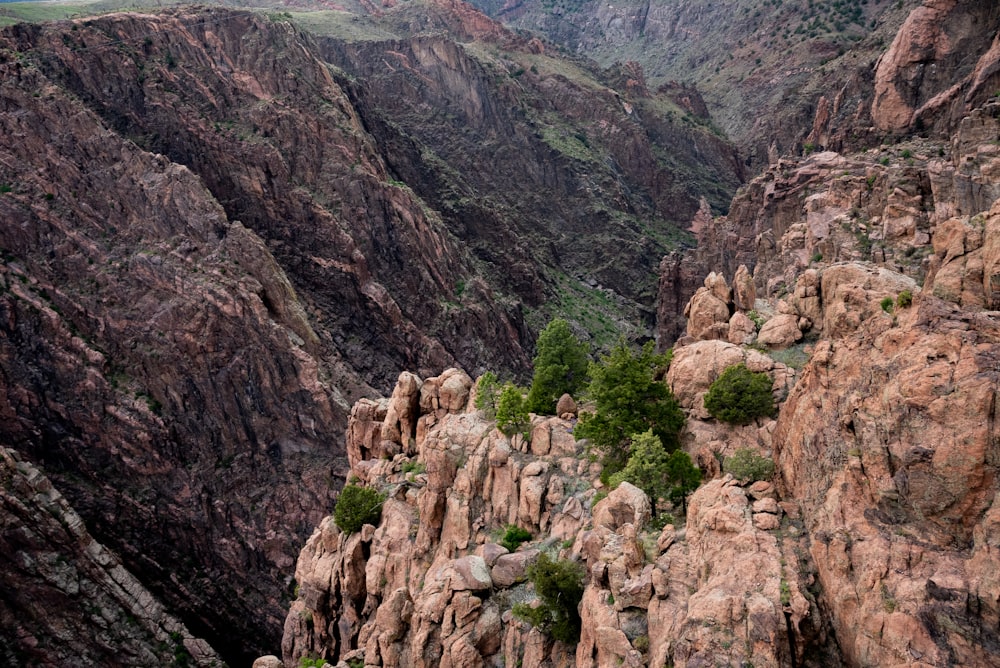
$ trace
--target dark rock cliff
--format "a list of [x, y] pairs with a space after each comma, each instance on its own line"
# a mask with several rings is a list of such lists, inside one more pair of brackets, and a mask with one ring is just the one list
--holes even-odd
[[517, 296], [529, 309], [549, 314], [562, 308], [580, 319], [592, 335], [609, 327], [577, 313], [569, 294], [581, 284], [603, 286], [632, 320], [652, 321], [653, 272], [663, 252], [684, 241], [683, 231], [704, 196], [717, 212], [725, 210], [732, 192], [742, 179], [742, 167], [733, 148], [701, 118], [689, 114], [666, 94], [648, 92], [641, 71], [601, 71], [590, 62], [563, 57], [550, 45], [506, 31], [463, 4], [441, 2], [403, 6], [386, 14], [379, 25], [408, 26], [419, 18], [432, 22], [430, 29], [447, 26], [454, 39], [424, 28], [420, 36], [390, 40], [328, 37], [320, 41], [323, 55], [357, 81], [347, 88], [370, 132], [385, 150], [389, 167], [439, 213], [452, 233], [471, 248], [490, 282]]

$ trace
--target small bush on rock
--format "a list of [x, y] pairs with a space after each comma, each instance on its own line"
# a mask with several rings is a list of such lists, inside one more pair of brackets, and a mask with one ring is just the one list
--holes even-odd
[[776, 412], [772, 393], [772, 381], [765, 372], [751, 372], [743, 363], [728, 368], [710, 387], [704, 399], [704, 406], [714, 418], [733, 424], [748, 424], [756, 418], [773, 416]]
[[903, 290], [897, 295], [896, 304], [897, 308], [908, 308], [912, 303], [913, 296], [911, 290]]
[[734, 455], [725, 459], [723, 465], [723, 471], [730, 474], [742, 484], [764, 480], [768, 480], [773, 476], [775, 469], [775, 464], [773, 460], [762, 456], [750, 448], [742, 448], [735, 451]]
[[532, 607], [526, 603], [514, 605], [513, 612], [515, 616], [548, 634], [555, 639], [572, 645], [579, 641], [581, 628], [581, 620], [578, 608], [584, 592], [584, 571], [581, 565], [569, 560], [552, 560], [543, 552], [537, 562], [528, 569], [528, 574], [541, 601], [539, 607]]
[[887, 296], [881, 300], [880, 305], [883, 311], [891, 314], [893, 310], [894, 301], [891, 297]]
[[337, 499], [333, 514], [335, 523], [341, 530], [348, 534], [356, 533], [366, 524], [378, 525], [381, 515], [382, 507], [385, 497], [374, 489], [349, 484], [344, 487]]
[[500, 542], [502, 546], [511, 552], [513, 552], [519, 547], [521, 543], [528, 541], [532, 538], [532, 534], [528, 531], [515, 525], [507, 525], [504, 535]]

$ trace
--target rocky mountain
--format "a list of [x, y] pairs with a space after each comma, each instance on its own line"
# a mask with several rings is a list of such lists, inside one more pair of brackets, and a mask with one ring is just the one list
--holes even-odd
[[[456, 37], [393, 36], [382, 43], [310, 36], [280, 16], [206, 8], [119, 14], [41, 25], [15, 25], [0, 37], [0, 199], [0, 431], [3, 443], [49, 479], [99, 542], [176, 623], [140, 619], [136, 633], [115, 626], [102, 647], [80, 652], [80, 665], [101, 664], [118, 645], [124, 662], [162, 655], [162, 633], [204, 638], [223, 660], [237, 666], [279, 644], [298, 549], [327, 512], [347, 470], [343, 436], [352, 402], [391, 388], [400, 367], [426, 372], [452, 365], [525, 374], [536, 323], [560, 312], [609, 339], [624, 322], [639, 336], [652, 332], [658, 258], [678, 241], [706, 183], [719, 212], [741, 176], [732, 148], [708, 129], [669, 117], [670, 102], [590, 66], [549, 54], [466, 7], [443, 4], [439, 15], [456, 24]], [[25, 597], [2, 599], [3, 656], [31, 662], [67, 655], [66, 632], [98, 623], [93, 615], [23, 634], [20, 621], [38, 614]], [[369, 67], [373, 57], [395, 62], [381, 79]], [[3, 541], [20, 546], [20, 524], [5, 525]], [[698, 141], [700, 156], [675, 150], [678, 141]], [[104, 615], [109, 625], [138, 612]], [[17, 558], [35, 560], [29, 540]], [[504, 132], [516, 147], [502, 152]], [[468, 120], [469, 136], [455, 137]]]
[[611, 4], [592, 1], [511, 0], [507, 2], [480, 1], [474, 4], [511, 25], [541, 32], [556, 42], [605, 64], [630, 60], [641, 63], [654, 86], [675, 81], [694, 86], [704, 95], [711, 117], [740, 147], [745, 158], [756, 171], [782, 154], [799, 152], [805, 147], [824, 147], [840, 151], [867, 148], [887, 138], [910, 132], [938, 131], [947, 134], [952, 124], [997, 91], [995, 38], [999, 17], [996, 4], [955, 0], [903, 1], [876, 0], [749, 2], [627, 0]]
[[[991, 99], [959, 115], [976, 97], [961, 76], [931, 107], [916, 100], [938, 85], [928, 76], [909, 100], [910, 124], [932, 109], [934, 132], [852, 153], [821, 152], [777, 161], [740, 191], [725, 217], [714, 217], [707, 205], [693, 218], [698, 247], [663, 259], [658, 310], [661, 342], [677, 340], [667, 381], [688, 417], [681, 444], [701, 468], [707, 480], [662, 532], [649, 523], [649, 498], [626, 483], [607, 495], [583, 443], [574, 438], [575, 415], [533, 418], [529, 438], [505, 437], [459, 391], [438, 402], [442, 381], [405, 377], [390, 398], [356, 405], [347, 437], [356, 480], [388, 494], [381, 522], [348, 537], [326, 518], [305, 546], [296, 570], [301, 593], [288, 615], [282, 648], [284, 665], [317, 656], [340, 665], [574, 665], [578, 666], [655, 665], [1000, 665], [993, 502], [997, 493], [995, 401], [1000, 379], [997, 309], [1000, 299], [1000, 183], [996, 176], [1000, 107]], [[537, 598], [527, 570], [542, 554], [579, 563], [585, 573], [580, 644], [568, 647], [522, 622], [513, 607]], [[741, 363], [770, 377], [778, 414], [741, 427], [720, 423], [705, 410], [704, 395], [725, 369]], [[720, 465], [742, 448], [774, 461], [774, 476], [754, 483], [738, 480]], [[942, 19], [956, 6], [929, 2], [904, 21], [910, 31], [930, 14]], [[532, 539], [512, 551], [498, 545], [509, 523], [527, 530]], [[914, 33], [903, 30], [889, 51], [897, 53]], [[989, 55], [965, 59], [988, 72]], [[941, 20], [942, 36], [956, 24]]]
[[[378, 664], [699, 665], [711, 659], [767, 665], [996, 665], [994, 551], [997, 260], [998, 10], [993, 4], [938, 0], [860, 5], [819, 3], [796, 25], [800, 4], [697, 4], [648, 9], [630, 41], [659, 35], [704, 75], [743, 78], [713, 89], [623, 51], [605, 67], [562, 53], [556, 32], [549, 41], [508, 29], [460, 3], [440, 0], [290, 14], [188, 8], [12, 26], [0, 34], [0, 352], [4, 589], [0, 602], [0, 656], [11, 665], [246, 662], [271, 653]], [[507, 438], [470, 407], [472, 376], [488, 369], [526, 378], [534, 330], [558, 313], [599, 346], [627, 332], [677, 342], [668, 382], [688, 415], [683, 444], [707, 477], [669, 529], [649, 531], [646, 497], [625, 485], [597, 503], [598, 472], [573, 434], [574, 416], [533, 419], [529, 439]], [[524, 574], [541, 553], [587, 565], [582, 644], [567, 648], [511, 617], [512, 604], [534, 600]], [[778, 417], [737, 429], [710, 419], [702, 397], [724, 369], [739, 362], [771, 376]], [[347, 537], [325, 518], [347, 474], [390, 495], [381, 523]], [[776, 477], [753, 486], [728, 477], [718, 464], [743, 446], [775, 460]], [[519, 524], [534, 537], [525, 548], [504, 553], [495, 544], [505, 524]], [[740, 49], [730, 72], [717, 49], [728, 41]], [[599, 57], [598, 41], [586, 29], [571, 33]], [[761, 174], [730, 199], [748, 168]], [[742, 156], [726, 142], [720, 127], [740, 141]]]
[[[348, 27], [334, 23], [322, 26], [330, 35], [319, 42], [323, 56], [358, 82], [347, 89], [364, 116], [368, 131], [386, 151], [389, 167], [441, 216], [448, 229], [477, 257], [480, 275], [524, 304], [526, 319], [537, 332], [554, 309], [577, 323], [600, 344], [615, 341], [623, 323], [651, 321], [655, 287], [646, 269], [657, 264], [664, 250], [686, 240], [681, 230], [704, 197], [716, 211], [725, 211], [743, 172], [735, 152], [701, 117], [684, 111], [670, 96], [648, 91], [640, 68], [602, 71], [587, 61], [570, 59], [542, 43], [507, 31], [460, 2], [403, 3], [370, 22], [353, 17]], [[388, 39], [386, 29], [400, 36]]]
[[[747, 192], [765, 192], [753, 272], [740, 265], [731, 283], [713, 272], [688, 303], [687, 335], [678, 341], [666, 380], [687, 416], [682, 442], [707, 479], [664, 529], [651, 528], [649, 497], [625, 482], [608, 494], [583, 442], [574, 438], [575, 414], [533, 417], [528, 437], [504, 435], [472, 405], [471, 379], [457, 369], [425, 381], [404, 372], [391, 398], [361, 401], [353, 410], [347, 439], [354, 477], [388, 495], [380, 522], [347, 536], [327, 517], [306, 544], [295, 571], [300, 593], [288, 615], [282, 647], [284, 666], [317, 656], [341, 666], [497, 665], [548, 666], [654, 666], [999, 665], [994, 500], [998, 492], [995, 405], [1000, 379], [997, 309], [1000, 279], [1000, 202], [991, 168], [1000, 131], [995, 104], [966, 117], [951, 145], [954, 156], [900, 156], [820, 154], [785, 166], [788, 188], [774, 188], [774, 174], [758, 177]], [[513, 608], [538, 598], [527, 574], [542, 554], [579, 563], [585, 576], [580, 644], [560, 643], [522, 621]], [[738, 364], [768, 375], [779, 413], [738, 427], [718, 421], [705, 409], [705, 394], [724, 370]], [[744, 448], [775, 462], [776, 473], [756, 482], [733, 477], [727, 460]], [[498, 544], [511, 523], [529, 532], [530, 540], [512, 551]], [[903, 176], [919, 183], [926, 173], [927, 197], [908, 196]], [[804, 204], [791, 184], [811, 187]]]
[[221, 659], [205, 640], [194, 637], [110, 552], [87, 532], [84, 522], [41, 472], [12, 449], [0, 449], [0, 500], [2, 531], [0, 535], [4, 605], [0, 609], [5, 635], [0, 654], [5, 665], [68, 665], [91, 666], [172, 665], [222, 666]]

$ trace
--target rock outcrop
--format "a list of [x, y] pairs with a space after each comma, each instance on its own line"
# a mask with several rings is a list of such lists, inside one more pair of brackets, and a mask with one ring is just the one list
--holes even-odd
[[780, 416], [773, 439], [779, 464], [782, 496], [796, 499], [812, 541], [811, 552], [840, 646], [851, 665], [995, 665], [997, 609], [996, 554], [989, 542], [997, 527], [992, 505], [997, 491], [995, 402], [1000, 351], [996, 318], [981, 311], [963, 311], [934, 297], [923, 296], [894, 319], [871, 318], [847, 338], [820, 343]]
[[[806, 539], [784, 516], [769, 483], [745, 488], [729, 478], [714, 480], [691, 496], [686, 526], [650, 530], [651, 501], [641, 490], [625, 482], [594, 505], [598, 473], [572, 435], [572, 422], [557, 418], [533, 418], [530, 440], [505, 436], [480, 414], [454, 404], [448, 409], [423, 404], [414, 431], [399, 433], [399, 441], [415, 438], [416, 453], [355, 462], [351, 473], [362, 483], [385, 491], [381, 522], [348, 537], [327, 517], [304, 547], [295, 573], [300, 593], [286, 620], [283, 650], [285, 665], [294, 665], [303, 657], [386, 666], [425, 665], [475, 666], [517, 661], [526, 666], [692, 665], [708, 656], [754, 661], [755, 665], [786, 665], [790, 654], [832, 656], [835, 651], [823, 635], [811, 577], [778, 565], [785, 560], [808, 563]], [[581, 612], [584, 626], [576, 648], [551, 640], [512, 615], [512, 605], [534, 599], [527, 568], [544, 553], [581, 562], [587, 574]], [[511, 553], [497, 543], [499, 533], [511, 523], [528, 530], [534, 538]], [[377, 415], [355, 408], [349, 433], [361, 438], [380, 429]], [[791, 374], [759, 353], [747, 362], [771, 369], [779, 383], [790, 382]], [[404, 373], [393, 397], [404, 395], [412, 379]], [[698, 344], [680, 349], [679, 375], [688, 367], [682, 356]], [[693, 386], [693, 379], [671, 382]]]
[[[960, 120], [950, 142], [921, 140], [850, 155], [826, 152], [799, 159], [784, 159], [756, 178], [734, 200], [727, 217], [698, 216], [693, 226], [699, 246], [683, 255], [666, 256], [661, 264], [658, 337], [662, 347], [679, 338], [677, 320], [704, 280], [712, 271], [737, 285], [737, 273], [742, 265], [752, 277], [754, 299], [784, 298], [793, 313], [808, 319], [801, 331], [822, 329], [824, 315], [818, 304], [821, 273], [833, 263], [863, 261], [923, 283], [932, 267], [931, 234], [952, 218], [968, 221], [989, 208], [1000, 195], [1000, 180], [997, 176], [1000, 105], [992, 100]], [[741, 292], [735, 292], [730, 311], [751, 311], [746, 274], [740, 273]], [[716, 338], [729, 338], [720, 322], [697, 330], [695, 338], [704, 338], [710, 329]], [[886, 293], [914, 288], [898, 278], [885, 283]], [[794, 340], [789, 318], [783, 335], [771, 340], [780, 347]]]

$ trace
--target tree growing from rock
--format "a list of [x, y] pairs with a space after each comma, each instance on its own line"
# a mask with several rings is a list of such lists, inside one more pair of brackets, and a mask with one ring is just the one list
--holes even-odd
[[632, 437], [628, 462], [623, 469], [610, 478], [611, 486], [616, 486], [622, 482], [626, 481], [640, 488], [651, 498], [654, 517], [656, 515], [658, 499], [667, 499], [676, 504], [680, 504], [686, 514], [686, 497], [701, 483], [701, 472], [682, 449], [668, 454], [659, 438], [650, 430]]
[[366, 524], [377, 525], [381, 517], [382, 508], [385, 497], [374, 489], [351, 484], [347, 484], [343, 489], [337, 499], [333, 514], [335, 524], [348, 535], [357, 532]]
[[581, 627], [581, 620], [578, 608], [584, 592], [584, 570], [580, 564], [567, 560], [552, 560], [543, 552], [537, 562], [528, 568], [528, 574], [541, 601], [540, 605], [534, 608], [526, 604], [516, 604], [513, 609], [514, 615], [545, 632], [555, 639], [570, 644], [579, 642]]
[[499, 396], [502, 389], [496, 374], [491, 371], [487, 371], [477, 380], [475, 405], [477, 409], [484, 411], [488, 418], [495, 418]]
[[496, 424], [498, 429], [508, 436], [521, 432], [525, 432], [530, 422], [528, 411], [523, 398], [523, 391], [511, 383], [506, 383], [500, 393], [496, 410]]
[[589, 360], [589, 352], [587, 344], [578, 340], [571, 330], [566, 320], [554, 319], [540, 332], [537, 344], [537, 353], [533, 360], [534, 372], [531, 386], [527, 398], [527, 410], [539, 414], [554, 414], [557, 400], [565, 393], [575, 396], [586, 384]]
[[679, 445], [679, 434], [684, 425], [685, 417], [671, 391], [660, 378], [669, 365], [671, 354], [655, 354], [652, 342], [648, 343], [636, 353], [621, 341], [612, 351], [590, 367], [591, 382], [588, 391], [596, 406], [596, 412], [582, 414], [575, 432], [578, 436], [589, 439], [594, 447], [601, 453], [604, 470], [601, 477], [606, 480], [626, 466], [630, 455], [630, 439], [635, 435], [651, 430], [668, 453], [676, 450]]
[[676, 450], [670, 456], [667, 466], [667, 478], [669, 485], [668, 497], [675, 506], [680, 503], [683, 513], [686, 517], [686, 498], [701, 484], [702, 473], [693, 462], [688, 454], [682, 450]]
[[712, 416], [724, 422], [735, 424], [748, 424], [758, 417], [770, 417], [776, 413], [772, 392], [772, 381], [765, 372], [751, 372], [743, 363], [727, 368], [722, 374], [710, 387], [704, 398], [704, 406]]
[[739, 448], [732, 456], [725, 459], [723, 463], [723, 471], [732, 475], [735, 479], [744, 484], [762, 480], [768, 480], [773, 476], [775, 469], [775, 464], [773, 460], [765, 457], [750, 448]]

